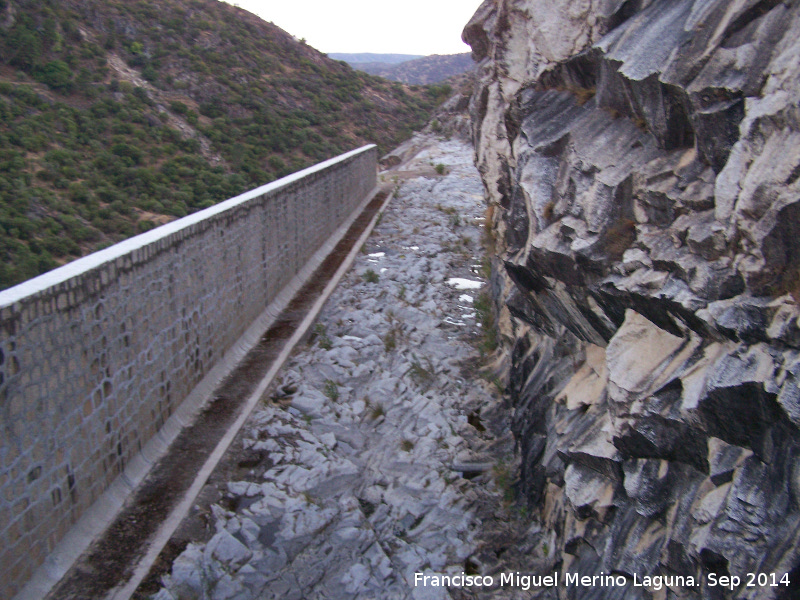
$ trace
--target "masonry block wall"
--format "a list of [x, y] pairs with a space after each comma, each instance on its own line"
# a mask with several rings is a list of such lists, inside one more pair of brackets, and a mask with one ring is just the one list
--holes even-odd
[[213, 366], [376, 185], [376, 148], [369, 145], [142, 235], [0, 293], [0, 598], [12, 598], [73, 524], [122, 471], [126, 463], [144, 446]]

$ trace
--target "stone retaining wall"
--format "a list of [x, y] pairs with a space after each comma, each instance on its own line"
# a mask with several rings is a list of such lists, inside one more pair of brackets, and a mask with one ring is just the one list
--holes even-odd
[[80, 516], [95, 502], [222, 356], [376, 185], [376, 148], [369, 145], [121, 243], [0, 293], [0, 589], [0, 598], [12, 598]]

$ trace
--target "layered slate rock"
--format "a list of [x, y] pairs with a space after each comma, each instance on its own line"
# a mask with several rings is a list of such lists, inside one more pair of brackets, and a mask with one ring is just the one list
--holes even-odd
[[[670, 589], [667, 598], [789, 598], [794, 587], [740, 588], [726, 595], [707, 586], [707, 573], [775, 572], [800, 580], [800, 473], [799, 310], [800, 282], [800, 7], [797, 2], [704, 0], [647, 1], [486, 0], [463, 32], [479, 65], [479, 82], [471, 104], [477, 164], [483, 178], [499, 250], [494, 274], [502, 334], [510, 359], [505, 375], [516, 406], [514, 429], [521, 455], [522, 492], [555, 545], [547, 567], [586, 574], [615, 572], [631, 577], [677, 574], [694, 577], [702, 585]], [[609, 598], [623, 591], [572, 589], [575, 598]], [[665, 597], [643, 588], [626, 588], [624, 598]]]
[[[492, 525], [504, 492], [495, 474], [498, 455], [510, 452], [502, 402], [493, 385], [479, 378], [474, 340], [481, 335], [477, 291], [459, 290], [454, 284], [468, 280], [476, 289], [485, 286], [480, 272], [481, 183], [470, 159], [472, 150], [465, 143], [418, 136], [411, 160], [385, 177], [407, 177], [386, 209], [367, 244], [324, 307], [307, 343], [295, 352], [261, 405], [255, 410], [171, 544], [183, 549], [165, 573], [155, 600], [379, 599], [449, 599], [445, 588], [415, 586], [415, 574], [461, 573], [476, 548], [476, 532]], [[433, 164], [446, 165], [446, 175], [416, 176]]]

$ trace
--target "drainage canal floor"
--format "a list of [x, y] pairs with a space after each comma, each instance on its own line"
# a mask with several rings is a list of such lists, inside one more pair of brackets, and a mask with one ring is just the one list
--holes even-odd
[[[485, 334], [478, 313], [479, 300], [475, 291], [488, 285], [479, 250], [483, 231], [482, 183], [472, 161], [472, 148], [458, 141], [432, 138], [406, 170], [420, 171], [432, 163], [445, 164], [447, 173], [405, 178], [369, 239], [316, 318], [313, 335], [295, 348], [268, 391], [249, 416], [148, 577], [133, 596], [134, 600], [372, 600], [473, 599], [473, 592], [416, 587], [417, 574], [513, 572], [522, 568], [514, 562], [501, 569], [498, 557], [530, 560], [531, 548], [541, 548], [544, 540], [515, 540], [530, 530], [519, 518], [522, 512], [507, 501], [513, 479], [507, 462], [513, 451], [507, 407], [496, 386], [478, 376]], [[490, 589], [491, 600], [519, 600], [519, 589]]]
[[170, 447], [168, 452], [154, 467], [146, 479], [134, 492], [119, 515], [102, 536], [91, 546], [47, 596], [47, 600], [77, 600], [102, 599], [112, 590], [128, 581], [148, 547], [148, 542], [194, 482], [198, 471], [238, 416], [245, 402], [263, 378], [371, 221], [386, 199], [389, 191], [380, 191], [357, 218], [334, 249], [317, 269], [258, 343], [216, 390], [212, 399], [191, 425], [181, 432]]

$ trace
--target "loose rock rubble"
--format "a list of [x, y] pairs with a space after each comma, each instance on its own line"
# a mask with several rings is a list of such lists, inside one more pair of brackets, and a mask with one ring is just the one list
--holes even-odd
[[481, 284], [482, 185], [471, 161], [471, 148], [455, 141], [432, 144], [401, 169], [423, 171], [441, 164], [442, 175], [405, 179], [364, 249], [323, 310], [308, 345], [293, 355], [262, 407], [254, 412], [236, 443], [258, 458], [246, 477], [227, 482], [223, 502], [210, 505], [211, 539], [190, 543], [174, 562], [155, 600], [204, 599], [396, 598], [433, 599], [451, 597], [445, 588], [413, 587], [414, 572], [461, 573], [476, 548], [481, 506], [501, 505], [502, 499], [493, 474], [499, 448], [510, 440], [497, 435], [502, 416], [497, 390], [478, 377], [474, 340], [482, 335], [474, 304], [479, 291], [447, 282], [453, 277]]

